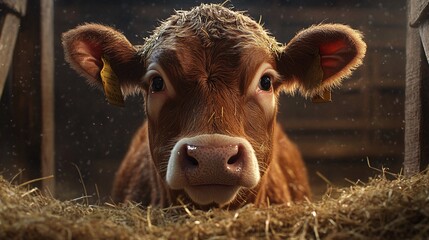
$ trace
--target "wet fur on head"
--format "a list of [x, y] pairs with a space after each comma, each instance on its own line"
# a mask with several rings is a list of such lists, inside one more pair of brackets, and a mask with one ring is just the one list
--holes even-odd
[[245, 12], [236, 11], [217, 4], [201, 4], [200, 6], [192, 8], [190, 11], [178, 11], [166, 20], [162, 22], [160, 26], [156, 28], [151, 36], [145, 39], [146, 41], [140, 52], [143, 57], [147, 57], [151, 55], [152, 51], [161, 45], [171, 46], [175, 44], [178, 39], [185, 39], [196, 36], [200, 39], [202, 46], [207, 48], [212, 46], [214, 41], [225, 40], [233, 40], [238, 44], [234, 47], [245, 48], [249, 48], [257, 46], [268, 50], [272, 53], [278, 54], [282, 45], [276, 41], [274, 37], [268, 34], [268, 31], [249, 17], [245, 15]]

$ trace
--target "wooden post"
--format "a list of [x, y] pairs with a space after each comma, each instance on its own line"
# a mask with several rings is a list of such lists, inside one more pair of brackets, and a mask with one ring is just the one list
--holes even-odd
[[22, 173], [23, 179], [29, 180], [41, 177], [41, 148], [41, 119], [40, 115], [41, 111], [40, 101], [41, 97], [40, 82], [40, 9], [40, 5], [39, 1], [28, 1], [26, 14], [21, 20], [20, 31], [16, 42], [15, 49], [11, 71], [10, 86], [11, 95], [10, 100], [11, 105], [10, 110], [11, 121], [15, 125], [11, 130], [11, 139], [15, 144], [15, 155], [12, 156], [17, 165], [26, 170]]
[[[406, 74], [405, 107], [405, 144], [404, 173], [407, 177], [417, 173], [422, 169], [427, 168], [429, 159], [429, 116], [427, 112], [429, 111], [429, 68], [426, 56], [429, 56], [429, 31], [427, 22], [429, 18], [427, 14], [429, 10], [429, 0], [408, 0], [408, 17], [407, 32], [406, 53], [407, 51]], [[424, 50], [423, 46], [424, 44], [428, 45]]]
[[[420, 167], [419, 166], [421, 157], [419, 140], [421, 131], [420, 130], [420, 117], [421, 119], [420, 110], [421, 106], [420, 91], [420, 82], [422, 75], [421, 55], [422, 49], [418, 29], [413, 28], [407, 24], [406, 55], [406, 73], [405, 106], [405, 145], [404, 168], [404, 175], [409, 176], [419, 172]], [[408, 0], [409, 18], [410, 19], [412, 13], [413, 1]]]
[[20, 17], [24, 16], [26, 11], [26, 5], [27, 1], [25, 0], [9, 1], [11, 0], [0, 0], [1, 8], [5, 13], [3, 19], [0, 19], [0, 23], [2, 23], [0, 31], [0, 58], [2, 62], [0, 65], [0, 99], [3, 92], [4, 87], [8, 74], [12, 61], [15, 45], [20, 25]]
[[[54, 18], [53, 20], [54, 12], [54, 5], [53, 0], [41, 0], [41, 39], [40, 37], [41, 45], [41, 70], [40, 74], [41, 88], [42, 129], [41, 156], [42, 177], [54, 175], [55, 171], [54, 150]], [[42, 181], [42, 188], [49, 190], [53, 195], [55, 191], [55, 181], [52, 179], [47, 179]]]
[[424, 54], [422, 54], [422, 64], [424, 64], [423, 73], [421, 81], [421, 92], [420, 90], [421, 98], [421, 121], [420, 125], [421, 129], [421, 135], [420, 140], [421, 150], [420, 169], [423, 170], [428, 168], [429, 162], [429, 63], [428, 65], [429, 59], [429, 18], [427, 18], [420, 24], [419, 29], [420, 37], [422, 41], [422, 45], [424, 50]]

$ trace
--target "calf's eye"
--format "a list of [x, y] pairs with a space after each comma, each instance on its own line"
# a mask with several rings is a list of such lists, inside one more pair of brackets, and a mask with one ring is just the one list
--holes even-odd
[[165, 86], [164, 80], [161, 77], [157, 76], [159, 77], [154, 77], [152, 80], [150, 88], [151, 88], [151, 92], [156, 93], [154, 92], [159, 92], [163, 90], [164, 90]]
[[270, 91], [272, 86], [272, 81], [270, 77], [271, 76], [265, 75], [264, 75], [260, 78], [259, 87], [260, 89], [264, 91]]

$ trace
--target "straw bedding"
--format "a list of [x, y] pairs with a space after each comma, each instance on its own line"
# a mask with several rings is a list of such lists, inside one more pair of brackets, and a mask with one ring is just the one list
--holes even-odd
[[61, 201], [42, 195], [38, 190], [22, 186], [14, 186], [0, 176], [0, 239], [241, 239], [246, 238], [265, 239], [429, 239], [429, 174], [424, 172], [410, 178], [397, 177], [393, 180], [388, 180], [383, 176], [370, 180], [367, 184], [359, 183], [349, 188], [331, 189], [320, 201], [286, 205], [280, 205], [258, 208], [252, 205], [233, 211], [218, 209], [207, 211], [192, 210], [186, 206], [179, 206], [162, 209], [142, 207], [136, 204], [115, 205], [107, 203], [96, 205], [90, 205], [78, 201]]

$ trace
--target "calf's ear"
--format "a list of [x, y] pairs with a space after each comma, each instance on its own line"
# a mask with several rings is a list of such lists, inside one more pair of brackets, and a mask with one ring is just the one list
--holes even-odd
[[130, 43], [124, 35], [112, 28], [98, 24], [84, 24], [62, 34], [62, 42], [66, 60], [74, 70], [87, 79], [89, 84], [101, 88], [103, 87], [102, 80], [100, 73], [105, 65], [109, 65], [109, 74], [116, 74], [117, 83], [115, 83], [125, 95], [131, 94], [139, 90], [139, 80], [143, 73], [143, 67], [140, 58], [137, 53], [137, 49]]
[[322, 94], [323, 92], [339, 85], [344, 77], [348, 77], [355, 68], [361, 65], [366, 51], [366, 45], [362, 39], [361, 33], [345, 25], [337, 24], [324, 24], [311, 27], [300, 32], [288, 43], [279, 56], [277, 64], [278, 70], [284, 78], [282, 86], [284, 90], [292, 93], [297, 89], [304, 97], [312, 97]]

